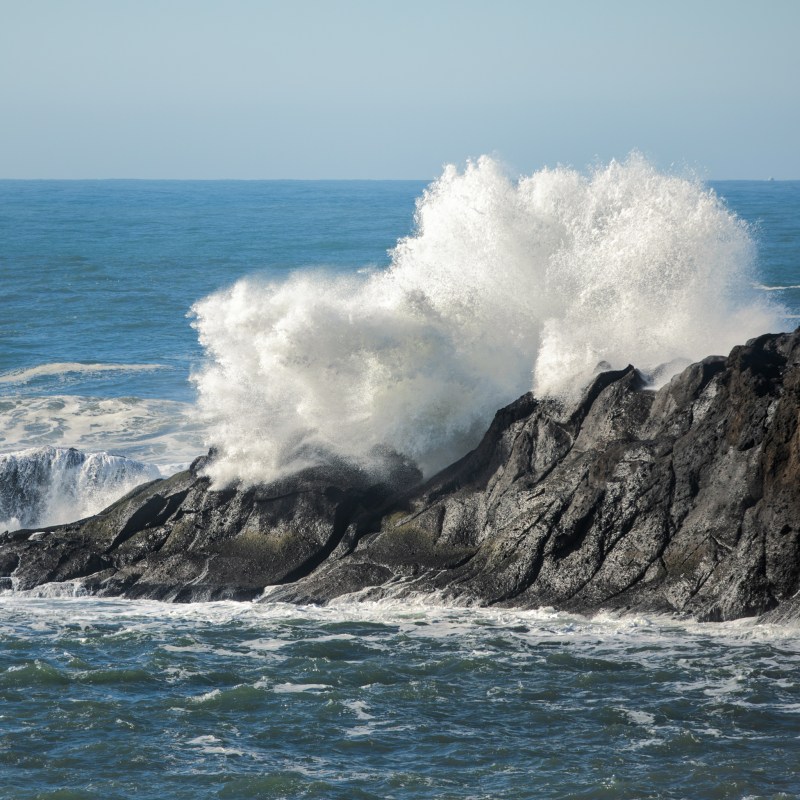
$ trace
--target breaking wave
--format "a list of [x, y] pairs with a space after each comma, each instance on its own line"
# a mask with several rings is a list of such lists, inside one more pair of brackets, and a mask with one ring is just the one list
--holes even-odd
[[56, 448], [47, 446], [0, 455], [0, 530], [49, 526], [76, 520], [96, 513], [139, 484], [159, 477], [160, 473], [157, 467], [103, 452], [85, 453], [73, 448]]
[[207, 365], [194, 376], [211, 441], [219, 452], [209, 471], [217, 486], [234, 481], [259, 482], [332, 455], [362, 461], [384, 445], [415, 458], [428, 474], [473, 448], [496, 410], [531, 388], [540, 396], [575, 393], [600, 361], [651, 370], [667, 362], [725, 352], [750, 336], [785, 327], [782, 309], [756, 289], [755, 250], [748, 228], [700, 180], [661, 173], [636, 153], [623, 163], [613, 162], [586, 175], [567, 168], [546, 169], [513, 181], [494, 160], [484, 156], [461, 171], [450, 165], [417, 202], [416, 233], [396, 244], [389, 269], [343, 275], [303, 271], [279, 283], [249, 278], [194, 305], [194, 323], [207, 355]]
[[39, 365], [35, 367], [11, 370], [0, 374], [0, 384], [26, 384], [38, 379], [48, 377], [63, 377], [72, 374], [80, 375], [111, 372], [137, 372], [164, 369], [162, 364], [113, 364], [70, 362], [56, 362]]

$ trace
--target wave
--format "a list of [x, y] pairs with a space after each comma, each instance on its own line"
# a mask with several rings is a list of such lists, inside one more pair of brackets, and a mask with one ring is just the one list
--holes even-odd
[[98, 398], [68, 395], [45, 397], [12, 396], [0, 398], [0, 452], [0, 482], [0, 530], [22, 527], [43, 527], [75, 520], [97, 512], [141, 482], [173, 474], [204, 452], [202, 430], [189, 405], [181, 402], [135, 398]]
[[160, 364], [116, 364], [69, 362], [54, 362], [27, 368], [21, 368], [0, 373], [0, 384], [25, 384], [42, 377], [62, 376], [69, 374], [88, 374], [104, 372], [123, 372], [151, 371], [166, 368]]
[[42, 527], [69, 522], [94, 514], [101, 510], [139, 484], [159, 477], [160, 473], [157, 467], [103, 452], [87, 453], [71, 448], [40, 447], [0, 455], [0, 529]]
[[800, 289], [800, 284], [780, 285], [773, 285], [773, 286], [761, 284], [755, 284], [755, 288], [756, 288], [762, 291], [780, 291], [789, 290]]
[[416, 232], [393, 248], [389, 269], [344, 276], [300, 271], [280, 283], [248, 278], [195, 304], [193, 322], [207, 356], [206, 366], [193, 376], [210, 439], [220, 453], [208, 470], [216, 487], [235, 481], [255, 483], [331, 456], [363, 461], [383, 445], [413, 457], [428, 474], [473, 448], [496, 410], [531, 388], [539, 395], [567, 395], [578, 391], [601, 360], [616, 368], [632, 363], [649, 372], [666, 363], [723, 353], [748, 337], [784, 327], [783, 309], [755, 289], [755, 248], [747, 226], [698, 180], [661, 173], [636, 153], [623, 163], [613, 162], [586, 175], [560, 166], [512, 181], [492, 158], [482, 157], [461, 171], [450, 165], [417, 202]]

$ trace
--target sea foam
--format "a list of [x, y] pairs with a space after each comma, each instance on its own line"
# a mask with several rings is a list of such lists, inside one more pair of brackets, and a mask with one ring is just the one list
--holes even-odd
[[133, 397], [105, 398], [69, 395], [30, 396], [15, 395], [0, 397], [0, 451], [10, 452], [48, 446], [59, 448], [72, 447], [88, 452], [111, 450], [157, 466], [164, 476], [187, 466], [195, 458], [204, 452], [202, 432], [189, 404], [175, 401], [137, 398]]
[[382, 446], [413, 456], [428, 474], [473, 448], [496, 410], [532, 388], [539, 395], [573, 395], [601, 361], [653, 370], [665, 363], [722, 353], [751, 336], [786, 327], [782, 309], [756, 290], [755, 251], [747, 226], [697, 179], [661, 173], [636, 153], [623, 163], [613, 162], [586, 175], [560, 166], [513, 181], [495, 160], [484, 156], [461, 170], [449, 165], [417, 202], [416, 232], [393, 248], [390, 268], [345, 275], [303, 270], [278, 283], [251, 277], [194, 305], [194, 323], [207, 356], [206, 366], [194, 376], [211, 443], [219, 452], [208, 470], [216, 486], [267, 480], [331, 456], [365, 462]]

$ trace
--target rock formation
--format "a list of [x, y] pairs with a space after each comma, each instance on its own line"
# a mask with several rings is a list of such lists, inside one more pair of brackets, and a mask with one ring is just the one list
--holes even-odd
[[688, 367], [656, 392], [634, 367], [599, 373], [577, 404], [525, 396], [498, 412], [478, 448], [422, 484], [415, 468], [399, 458], [381, 482], [355, 467], [340, 463], [312, 469], [262, 487], [210, 491], [201, 458], [186, 472], [139, 487], [100, 514], [82, 521], [39, 531], [0, 534], [0, 581], [24, 590], [51, 581], [76, 580], [93, 593], [181, 601], [256, 597], [270, 585], [270, 599], [320, 603], [353, 591], [366, 599], [422, 592], [465, 603], [552, 607], [587, 613], [600, 610], [675, 612], [710, 621], [757, 615], [776, 621], [800, 616], [800, 329], [792, 334], [765, 335], [733, 350], [728, 357], [711, 357]]

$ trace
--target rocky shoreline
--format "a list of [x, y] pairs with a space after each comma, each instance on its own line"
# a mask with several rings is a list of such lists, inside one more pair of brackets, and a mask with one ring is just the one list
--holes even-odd
[[527, 395], [498, 412], [478, 448], [424, 483], [415, 467], [396, 456], [380, 481], [352, 465], [336, 464], [307, 470], [267, 485], [211, 491], [200, 458], [186, 471], [139, 487], [98, 515], [65, 526], [0, 533], [0, 585], [25, 590], [50, 582], [74, 581], [95, 595], [185, 601], [257, 598], [269, 586], [271, 599], [320, 603], [354, 592], [367, 599], [425, 593], [460, 603], [529, 607], [548, 606], [587, 614], [602, 610], [675, 613], [710, 622], [754, 615], [773, 622], [800, 619], [800, 331], [763, 335], [721, 357], [710, 357], [690, 366], [656, 392], [634, 367], [599, 373], [578, 402], [568, 405]]

